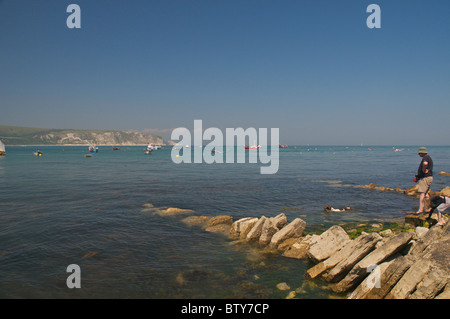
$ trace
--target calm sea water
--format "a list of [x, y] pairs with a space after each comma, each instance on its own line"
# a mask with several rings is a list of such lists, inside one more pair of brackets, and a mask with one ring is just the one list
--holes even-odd
[[[351, 222], [359, 223], [388, 220], [404, 216], [404, 212], [417, 209], [417, 199], [393, 192], [382, 192], [352, 187], [373, 182], [380, 186], [407, 188], [413, 186], [413, 178], [420, 161], [416, 146], [395, 146], [403, 151], [394, 152], [393, 146], [303, 146], [280, 149], [280, 168], [276, 175], [259, 175], [260, 164], [173, 164], [170, 148], [154, 151], [150, 156], [144, 155], [143, 147], [121, 147], [121, 151], [113, 151], [111, 147], [100, 147], [100, 152], [86, 159], [87, 147], [39, 147], [44, 155], [38, 158], [33, 155], [34, 147], [7, 147], [7, 155], [0, 158], [0, 298], [285, 298], [288, 292], [276, 290], [276, 283], [285, 282], [294, 290], [298, 289], [298, 298], [326, 298], [333, 296], [323, 281], [305, 279], [305, 272], [311, 265], [307, 260], [296, 260], [266, 253], [252, 245], [233, 245], [228, 237], [185, 225], [181, 220], [184, 216], [160, 216], [144, 210], [146, 204], [162, 207], [174, 207], [193, 210], [189, 215], [231, 215], [235, 220], [244, 217], [275, 216], [284, 211], [289, 221], [299, 217], [307, 222], [309, 232], [336, 224]], [[450, 171], [450, 147], [429, 147], [428, 151], [435, 162], [435, 172]], [[68, 289], [66, 266], [77, 263], [81, 269], [81, 289]], [[324, 214], [323, 207], [327, 204], [338, 208], [349, 206], [353, 209], [347, 213]], [[438, 190], [448, 185], [450, 177], [435, 175], [433, 189]]]

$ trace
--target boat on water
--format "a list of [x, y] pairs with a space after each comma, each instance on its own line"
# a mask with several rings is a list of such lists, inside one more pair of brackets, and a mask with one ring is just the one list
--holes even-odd
[[157, 150], [162, 148], [163, 147], [159, 144], [156, 144], [150, 143], [147, 147], [148, 150]]
[[262, 146], [260, 145], [256, 145], [256, 141], [255, 140], [253, 144], [249, 146], [245, 146], [245, 150], [257, 150]]
[[0, 156], [2, 156], [6, 155], [6, 151], [4, 143], [0, 140]]
[[90, 154], [84, 154], [84, 157], [88, 158], [86, 157], [92, 157], [92, 155]]
[[245, 146], [245, 149], [248, 150], [257, 150], [262, 146], [260, 145], [251, 145], [249, 146]]
[[35, 156], [39, 157], [43, 155], [43, 153], [41, 151], [37, 150], [33, 152], [34, 156]]
[[113, 147], [113, 150], [120, 150], [120, 147]]
[[279, 144], [279, 148], [287, 148], [288, 146], [289, 145], [285, 145]]
[[98, 148], [99, 147], [95, 146], [95, 144], [93, 144], [89, 146], [89, 152], [92, 153], [96, 153], [98, 152]]

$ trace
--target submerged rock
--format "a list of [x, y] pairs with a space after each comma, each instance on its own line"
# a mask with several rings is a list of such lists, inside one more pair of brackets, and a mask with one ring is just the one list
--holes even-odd
[[290, 286], [285, 282], [282, 282], [276, 285], [276, 287], [277, 289], [282, 291], [289, 290], [290, 290]]

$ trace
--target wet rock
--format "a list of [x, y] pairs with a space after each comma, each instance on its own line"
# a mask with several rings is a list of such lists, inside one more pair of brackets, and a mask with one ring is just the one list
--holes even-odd
[[230, 224], [215, 224], [217, 225], [206, 227], [204, 231], [217, 233], [222, 233], [226, 235], [228, 235], [230, 232], [231, 227]]
[[437, 174], [445, 176], [450, 176], [450, 173], [442, 171]]
[[161, 210], [158, 211], [163, 215], [170, 215], [170, 216], [193, 212], [193, 210], [187, 209], [183, 209], [179, 208], [169, 207], [169, 208]]
[[405, 216], [405, 223], [413, 225], [415, 227], [419, 226], [422, 227], [426, 225], [433, 225], [437, 223], [437, 218], [436, 214], [432, 214], [429, 218], [429, 214], [427, 213], [419, 214], [411, 213]]
[[233, 220], [232, 216], [226, 215], [217, 215], [219, 216], [215, 216], [209, 219], [207, 223], [207, 227], [210, 227], [222, 224], [231, 224]]
[[295, 291], [291, 291], [286, 298], [287, 299], [294, 299], [296, 297], [297, 293]]
[[204, 216], [190, 216], [181, 220], [185, 225], [190, 226], [206, 227], [207, 224], [210, 219], [210, 217]]
[[308, 241], [303, 239], [304, 238], [291, 238], [279, 245], [278, 249], [283, 249], [284, 251], [282, 254], [282, 256], [290, 258], [300, 259], [307, 258], [308, 256], [308, 250], [310, 245]]
[[286, 284], [288, 283], [285, 282], [283, 282], [276, 285], [276, 287], [277, 289], [282, 291], [289, 290], [290, 290], [290, 286]]

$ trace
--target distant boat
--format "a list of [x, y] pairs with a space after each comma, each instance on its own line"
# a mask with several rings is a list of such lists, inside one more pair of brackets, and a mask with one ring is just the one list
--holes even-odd
[[157, 144], [156, 145], [152, 143], [151, 143], [147, 146], [147, 150], [153, 150], [151, 151], [161, 149], [162, 147], [161, 145]]
[[4, 156], [6, 153], [5, 147], [4, 143], [0, 140], [0, 156]]
[[120, 150], [120, 147], [113, 147], [113, 150]]
[[248, 150], [258, 150], [261, 146], [262, 145], [258, 145], [252, 144], [254, 145], [246, 146], [245, 145], [245, 149]]
[[97, 153], [98, 152], [98, 148], [99, 147], [95, 146], [95, 144], [93, 144], [89, 146], [89, 152], [93, 153]]
[[262, 146], [260, 145], [256, 145], [256, 141], [255, 140], [253, 144], [249, 146], [245, 146], [245, 149], [248, 150], [257, 150]]
[[43, 155], [43, 153], [41, 151], [37, 150], [34, 152], [33, 153], [34, 155], [39, 157]]
[[92, 157], [92, 155], [90, 154], [84, 154], [84, 157]]
[[144, 149], [145, 155], [150, 155], [152, 151], [151, 149]]
[[285, 145], [279, 144], [279, 148], [287, 148], [288, 146], [289, 145]]

